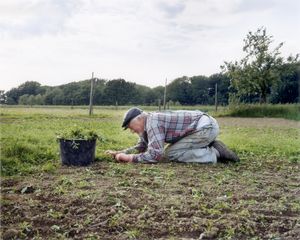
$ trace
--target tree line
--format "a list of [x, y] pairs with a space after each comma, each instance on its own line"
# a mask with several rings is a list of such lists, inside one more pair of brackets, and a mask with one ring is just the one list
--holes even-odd
[[[281, 57], [280, 48], [284, 45], [281, 43], [272, 50], [273, 36], [268, 35], [265, 28], [261, 27], [255, 32], [249, 32], [244, 40], [243, 52], [245, 53], [245, 57], [238, 61], [225, 62], [221, 67], [222, 71], [207, 77], [203, 75], [189, 77], [185, 76], [175, 79], [167, 85], [167, 103], [179, 105], [209, 105], [214, 104], [215, 98], [215, 89], [217, 84], [218, 103], [221, 105], [226, 105], [231, 102], [256, 103], [296, 103], [300, 101], [299, 92], [300, 63], [298, 59], [298, 54], [295, 56], [290, 56], [286, 59]], [[89, 105], [90, 85], [91, 80], [84, 80], [53, 87], [49, 86], [43, 86], [39, 83], [34, 81], [28, 81], [6, 92], [0, 90], [0, 103], [5, 104], [40, 105]], [[164, 90], [164, 86], [160, 86], [153, 88], [129, 82], [123, 79], [104, 80], [96, 78], [93, 96], [93, 101], [95, 105], [154, 105], [163, 100]]]
[[[28, 81], [22, 84], [18, 87], [14, 88], [3, 94], [2, 103], [13, 105], [15, 104], [26, 105], [88, 105], [91, 85], [91, 80], [82, 80], [84, 81], [75, 82], [53, 87], [47, 86], [43, 86], [39, 83], [34, 81]], [[202, 105], [213, 104], [214, 100], [214, 89], [215, 83], [219, 83], [219, 100], [220, 104], [227, 104], [228, 100], [228, 95], [229, 79], [223, 74], [215, 74], [209, 77], [203, 76], [196, 76], [189, 78], [185, 76], [180, 78], [176, 79], [167, 85], [167, 100], [170, 104], [185, 105], [204, 104]], [[157, 105], [160, 100], [162, 104], [164, 92], [164, 86], [160, 86], [152, 88], [134, 83], [128, 82], [123, 79], [115, 79], [111, 80], [95, 79], [93, 97], [93, 103], [96, 105], [129, 105], [133, 104], [144, 105]]]

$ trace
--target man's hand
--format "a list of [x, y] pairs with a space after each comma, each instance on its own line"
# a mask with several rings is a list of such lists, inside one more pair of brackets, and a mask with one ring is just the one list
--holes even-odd
[[131, 154], [119, 153], [115, 155], [115, 158], [118, 162], [129, 163], [133, 162], [133, 155]]
[[118, 151], [108, 150], [106, 151], [105, 152], [105, 153], [110, 155], [119, 162], [123, 162], [124, 163], [129, 162], [127, 163], [133, 162], [133, 155], [129, 154], [126, 154], [121, 151]]
[[121, 153], [121, 151], [118, 151], [108, 150], [104, 152], [109, 155], [110, 155], [114, 158], [115, 158], [117, 154]]

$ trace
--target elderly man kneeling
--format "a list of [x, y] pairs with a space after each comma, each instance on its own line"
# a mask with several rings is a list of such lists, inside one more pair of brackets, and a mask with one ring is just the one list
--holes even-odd
[[[236, 154], [227, 148], [225, 144], [215, 139], [219, 132], [219, 127], [217, 121], [212, 117], [201, 111], [171, 111], [147, 113], [136, 107], [130, 109], [125, 113], [122, 126], [125, 129], [129, 128], [132, 132], [138, 134], [140, 139], [137, 145], [121, 151], [115, 151], [109, 150], [105, 153], [111, 154], [118, 162], [149, 163], [157, 163], [163, 159], [166, 160], [180, 162], [210, 163], [223, 162], [238, 162], [239, 158]], [[135, 151], [139, 152], [136, 155], [131, 153]], [[166, 143], [170, 144], [165, 148]]]

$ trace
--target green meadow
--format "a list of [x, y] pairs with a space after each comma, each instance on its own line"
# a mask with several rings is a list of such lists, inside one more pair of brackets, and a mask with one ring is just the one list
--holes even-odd
[[[221, 164], [211, 165], [162, 163], [154, 165], [136, 164], [118, 164], [103, 152], [109, 149], [124, 149], [136, 143], [137, 137], [128, 131], [123, 131], [120, 127], [123, 115], [128, 107], [95, 107], [93, 117], [88, 117], [88, 108], [81, 107], [1, 107], [0, 112], [1, 142], [1, 186], [2, 236], [26, 239], [73, 239], [190, 239], [293, 239], [300, 234], [299, 166], [300, 162], [300, 144], [299, 105], [279, 105], [262, 110], [257, 106], [236, 114], [238, 110], [220, 107], [216, 113], [213, 106], [180, 107], [183, 109], [202, 109], [217, 118], [221, 128], [220, 138], [241, 157], [240, 164]], [[102, 138], [97, 143], [95, 163], [88, 167], [67, 167], [61, 165], [57, 140], [59, 133], [75, 125], [96, 131]], [[148, 111], [157, 110], [157, 107], [144, 107]], [[262, 111], [268, 112], [267, 117], [262, 117]]]

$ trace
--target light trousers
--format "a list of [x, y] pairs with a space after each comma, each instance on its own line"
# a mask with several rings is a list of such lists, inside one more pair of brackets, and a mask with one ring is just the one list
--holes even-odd
[[200, 124], [197, 128], [197, 131], [190, 135], [186, 136], [175, 143], [171, 144], [166, 147], [164, 155], [164, 159], [168, 161], [184, 162], [187, 163], [191, 162], [200, 163], [217, 163], [217, 158], [216, 151], [213, 147], [209, 147], [209, 144], [214, 141], [219, 133], [219, 126], [217, 122], [214, 118], [209, 116], [210, 122], [204, 125]]

